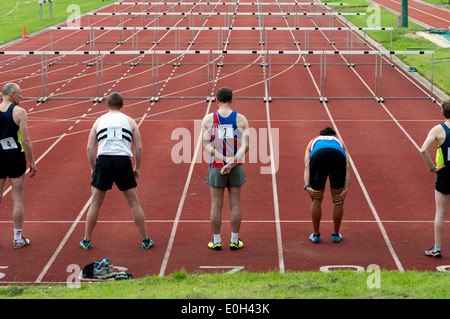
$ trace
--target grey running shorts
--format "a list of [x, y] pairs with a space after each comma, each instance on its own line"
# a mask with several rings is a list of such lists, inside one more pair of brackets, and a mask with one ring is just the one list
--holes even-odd
[[223, 188], [227, 187], [235, 187], [243, 185], [246, 181], [246, 177], [244, 169], [242, 165], [240, 165], [235, 167], [231, 170], [229, 174], [222, 175], [220, 174], [221, 168], [209, 167], [206, 180], [206, 183], [211, 186]]

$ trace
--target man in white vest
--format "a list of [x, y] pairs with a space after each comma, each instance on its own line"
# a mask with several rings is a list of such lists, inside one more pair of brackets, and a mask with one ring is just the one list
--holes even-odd
[[[111, 189], [114, 182], [124, 195], [132, 211], [133, 218], [136, 224], [142, 239], [142, 249], [148, 249], [153, 246], [153, 241], [147, 236], [145, 220], [145, 216], [138, 199], [136, 179], [139, 175], [143, 151], [140, 133], [137, 124], [133, 119], [121, 112], [123, 105], [123, 98], [120, 93], [114, 92], [108, 96], [107, 101], [109, 112], [96, 120], [90, 133], [87, 146], [87, 154], [89, 163], [91, 167], [92, 183], [92, 190], [91, 205], [87, 215], [85, 234], [79, 245], [86, 250], [91, 249], [91, 236], [97, 222], [99, 210], [103, 202], [107, 191]], [[135, 166], [133, 170], [131, 159], [133, 155], [130, 144], [134, 144], [135, 154]], [[98, 142], [97, 158], [95, 153]]]

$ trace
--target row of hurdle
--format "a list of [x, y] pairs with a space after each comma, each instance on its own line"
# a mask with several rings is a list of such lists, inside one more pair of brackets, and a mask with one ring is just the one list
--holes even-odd
[[[172, 96], [160, 96], [160, 86], [166, 79], [160, 77], [160, 69], [164, 66], [172, 66], [181, 67], [185, 64], [195, 65], [198, 69], [205, 73], [204, 85], [206, 89], [203, 96], [183, 96], [183, 98], [202, 99], [208, 101], [214, 97], [216, 75], [219, 67], [224, 67], [223, 58], [227, 55], [257, 56], [251, 63], [242, 58], [232, 64], [255, 65], [262, 67], [262, 80], [264, 84], [264, 92], [262, 96], [243, 96], [239, 98], [260, 99], [270, 102], [274, 99], [310, 99], [326, 102], [330, 99], [344, 98], [349, 99], [374, 99], [379, 102], [383, 102], [386, 98], [393, 99], [398, 97], [383, 97], [382, 89], [383, 69], [383, 59], [387, 59], [394, 54], [411, 55], [429, 55], [432, 62], [434, 58], [434, 51], [309, 51], [287, 50], [184, 50], [180, 51], [174, 50], [152, 50], [142, 51], [0, 51], [0, 56], [6, 55], [23, 56], [41, 56], [41, 97], [28, 97], [43, 102], [49, 99], [87, 99], [97, 102], [101, 102], [105, 95], [104, 70], [105, 66], [104, 59], [108, 56], [123, 56], [126, 61], [132, 65], [136, 58], [142, 59], [148, 55], [151, 61], [145, 63], [151, 65], [146, 82], [150, 88], [146, 96], [127, 97], [133, 99], [144, 99], [157, 102], [161, 98], [181, 98]], [[372, 56], [374, 63], [374, 72], [373, 85], [370, 89], [373, 95], [361, 96], [354, 95], [343, 97], [337, 97], [327, 96], [327, 68], [330, 64], [328, 56], [339, 56], [345, 60], [345, 56], [350, 54]], [[49, 94], [49, 88], [48, 75], [50, 62], [54, 56], [67, 58], [71, 56], [85, 56], [85, 60], [72, 63], [85, 64], [94, 61], [90, 66], [96, 68], [91, 74], [95, 73], [96, 81], [96, 96], [82, 96], [59, 97]], [[318, 57], [319, 75], [319, 94], [315, 96], [305, 96], [275, 97], [272, 91], [273, 74], [272, 66], [283, 64], [289, 67], [307, 66], [307, 59], [310, 55]], [[274, 56], [295, 56], [297, 62], [281, 62], [273, 63]], [[434, 101], [433, 92], [433, 83], [431, 79], [431, 87], [427, 96], [419, 97], [400, 97], [415, 99], [430, 99]], [[180, 63], [181, 59], [187, 55], [198, 55], [192, 63]], [[167, 57], [160, 61], [163, 55]], [[433, 78], [433, 68], [431, 72]]]

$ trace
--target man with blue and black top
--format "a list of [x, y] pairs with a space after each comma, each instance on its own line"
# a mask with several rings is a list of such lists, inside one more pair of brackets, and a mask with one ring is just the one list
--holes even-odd
[[20, 248], [30, 245], [30, 240], [22, 236], [22, 229], [24, 218], [24, 208], [23, 201], [26, 167], [26, 159], [28, 159], [30, 168], [30, 177], [33, 177], [37, 171], [33, 153], [32, 144], [28, 134], [27, 121], [27, 112], [22, 108], [18, 106], [22, 98], [22, 92], [19, 86], [14, 83], [9, 83], [4, 86], [2, 91], [3, 97], [3, 101], [0, 105], [0, 202], [3, 194], [3, 190], [7, 177], [10, 180], [12, 193], [13, 209], [14, 238], [13, 243], [13, 248]]
[[336, 133], [331, 127], [327, 127], [320, 131], [320, 135], [313, 139], [309, 142], [305, 152], [304, 188], [310, 196], [312, 200], [310, 210], [313, 226], [313, 232], [309, 238], [313, 243], [320, 243], [320, 234], [319, 230], [322, 212], [321, 205], [327, 178], [329, 178], [333, 204], [333, 213], [334, 229], [332, 235], [333, 242], [337, 243], [342, 240], [342, 236], [339, 231], [344, 211], [343, 204], [348, 191], [349, 181], [350, 181], [347, 149], [343, 142], [336, 137]]

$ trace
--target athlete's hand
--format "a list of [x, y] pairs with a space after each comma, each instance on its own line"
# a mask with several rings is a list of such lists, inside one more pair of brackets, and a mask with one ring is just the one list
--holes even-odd
[[431, 171], [432, 173], [436, 173], [440, 171], [441, 169], [445, 168], [445, 165], [441, 166], [437, 166], [436, 165], [435, 170]]
[[134, 171], [134, 175], [136, 179], [138, 179], [140, 175], [140, 169], [139, 168], [135, 168]]
[[348, 191], [347, 190], [343, 190], [340, 194], [334, 195], [332, 196], [332, 200], [334, 204], [339, 205], [343, 204], [344, 201]]
[[313, 199], [319, 200], [323, 199], [324, 192], [322, 191], [315, 190], [310, 187], [307, 187], [306, 190], [312, 199], [315, 200]]
[[223, 167], [222, 168], [220, 173], [222, 174], [220, 175], [225, 175], [230, 173], [230, 171], [237, 165], [233, 162], [227, 164]]
[[35, 164], [33, 163], [31, 164], [30, 165], [30, 177], [33, 177], [37, 172], [37, 168]]

